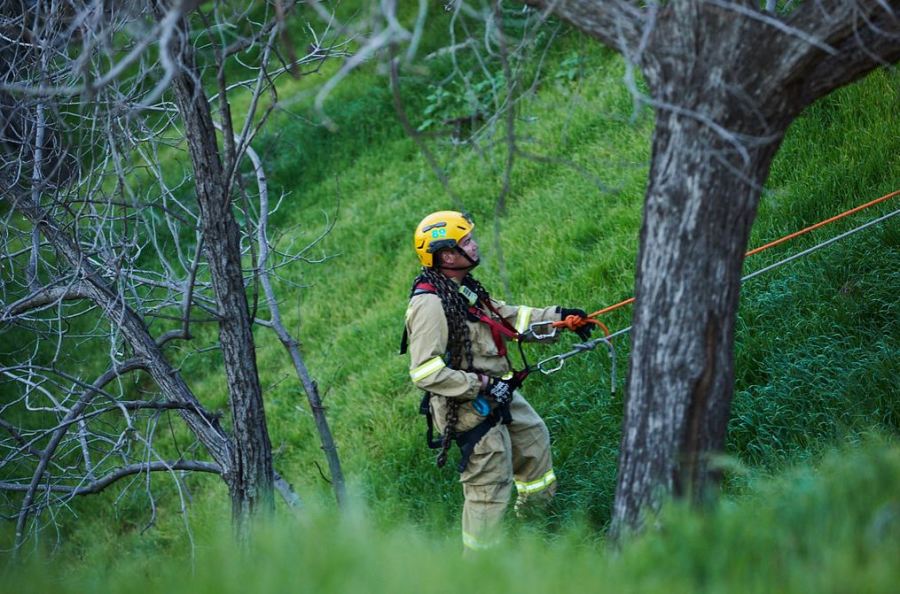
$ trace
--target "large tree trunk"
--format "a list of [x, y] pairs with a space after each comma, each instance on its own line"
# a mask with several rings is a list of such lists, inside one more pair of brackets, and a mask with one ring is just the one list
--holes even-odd
[[638, 266], [632, 352], [614, 512], [614, 526], [637, 526], [639, 510], [657, 508], [655, 497], [667, 492], [701, 501], [708, 486], [718, 484], [716, 469], [709, 456], [723, 449], [733, 390], [733, 342], [743, 256], [763, 184], [776, 148], [775, 142], [756, 152], [742, 176], [735, 175], [733, 160], [723, 154], [729, 149], [701, 122], [669, 112], [659, 114], [654, 137], [650, 184], [645, 201]]
[[[762, 102], [753, 96], [778, 80], [759, 76], [767, 56], [751, 47], [744, 29], [747, 23], [722, 11], [710, 11], [701, 20], [688, 6], [672, 10], [671, 18], [658, 26], [642, 68], [652, 91], [657, 116], [649, 184], [645, 199], [636, 277], [633, 342], [613, 522], [614, 532], [641, 524], [640, 512], [658, 510], [660, 495], [671, 494], [700, 503], [719, 482], [713, 456], [724, 448], [734, 384], [733, 345], [743, 259], [762, 188], [789, 118], [762, 112]], [[748, 90], [746, 80], [761, 87]]]
[[177, 104], [183, 120], [194, 171], [197, 198], [200, 209], [205, 250], [218, 306], [219, 333], [232, 414], [234, 447], [231, 473], [225, 477], [231, 493], [233, 515], [238, 531], [243, 532], [248, 519], [258, 511], [274, 510], [272, 457], [257, 366], [252, 324], [243, 281], [239, 230], [233, 212], [208, 101], [202, 88], [195, 83], [201, 79], [195, 65], [185, 26], [180, 28], [181, 38], [174, 41], [172, 54], [179, 68], [173, 79]]
[[641, 513], [656, 511], [661, 497], [670, 494], [699, 502], [720, 483], [713, 457], [724, 449], [734, 383], [733, 343], [742, 264], [759, 199], [775, 153], [790, 123], [813, 100], [858, 77], [879, 63], [876, 54], [895, 61], [900, 53], [900, 43], [882, 31], [897, 29], [896, 16], [873, 4], [865, 6], [874, 22], [881, 19], [891, 27], [857, 29], [849, 13], [863, 5], [838, 4], [839, 11], [820, 20], [815, 12], [797, 12], [788, 25], [739, 5], [684, 2], [664, 7], [647, 36], [640, 66], [649, 85], [657, 118], [649, 186], [645, 199], [636, 284], [633, 343], [612, 532], [641, 526]]

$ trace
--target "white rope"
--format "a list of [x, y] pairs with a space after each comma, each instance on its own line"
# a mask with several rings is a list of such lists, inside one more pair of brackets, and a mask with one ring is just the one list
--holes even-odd
[[868, 222], [858, 227], [823, 242], [806, 250], [800, 252], [794, 255], [742, 277], [741, 282], [743, 282], [770, 270], [804, 256], [838, 241], [846, 237], [883, 221], [900, 213], [900, 208], [883, 216]]

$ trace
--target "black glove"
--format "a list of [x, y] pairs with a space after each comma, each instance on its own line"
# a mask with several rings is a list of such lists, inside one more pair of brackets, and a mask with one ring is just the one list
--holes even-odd
[[514, 373], [509, 379], [495, 378], [490, 378], [487, 390], [487, 395], [500, 405], [506, 404], [512, 400], [514, 391], [521, 386], [525, 378], [528, 374], [527, 370]]
[[[576, 308], [560, 308], [561, 319], [564, 319], [572, 314], [581, 318], [588, 318], [587, 314], [584, 310]], [[575, 330], [576, 334], [584, 341], [589, 340], [593, 328], [593, 324], [586, 324], [580, 327]]]

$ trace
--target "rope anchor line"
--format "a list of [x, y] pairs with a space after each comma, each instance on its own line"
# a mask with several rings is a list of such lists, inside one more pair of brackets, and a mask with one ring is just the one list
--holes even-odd
[[[588, 324], [598, 325], [604, 332], [604, 336], [573, 345], [572, 350], [546, 358], [538, 362], [535, 367], [545, 375], [550, 375], [562, 369], [566, 360], [581, 353], [594, 350], [600, 343], [604, 343], [607, 347], [611, 361], [611, 394], [615, 394], [616, 374], [616, 355], [612, 340], [631, 331], [632, 325], [612, 333], [596, 317], [634, 302], [636, 298], [632, 297], [592, 313], [585, 318], [571, 316], [558, 322], [539, 322], [531, 325], [529, 329], [536, 338], [549, 338], [554, 336], [557, 329], [563, 327], [573, 330]], [[900, 213], [900, 208], [809, 248], [742, 277], [741, 283], [819, 250], [858, 232], [882, 222]], [[881, 197], [749, 251], [744, 256], [751, 256], [845, 217], [885, 201], [900, 194], [900, 189]]]

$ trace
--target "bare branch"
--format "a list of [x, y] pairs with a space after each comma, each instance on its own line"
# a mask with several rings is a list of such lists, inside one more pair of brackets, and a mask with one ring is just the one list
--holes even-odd
[[44, 451], [33, 447], [30, 442], [23, 437], [21, 430], [10, 423], [0, 418], [0, 426], [11, 434], [16, 443], [20, 444], [25, 452], [34, 456], [40, 457], [44, 455]]
[[44, 287], [6, 307], [0, 314], [0, 323], [10, 318], [22, 315], [27, 312], [55, 305], [64, 300], [87, 299], [89, 295], [86, 286], [79, 282], [75, 282], [68, 286]]
[[259, 247], [258, 265], [257, 266], [270, 314], [272, 327], [289, 354], [298, 377], [306, 393], [332, 476], [332, 484], [338, 504], [343, 507], [347, 502], [346, 488], [335, 442], [325, 416], [317, 384], [311, 377], [299, 349], [299, 343], [288, 331], [282, 322], [279, 306], [267, 267], [269, 252], [267, 223], [269, 210], [267, 182], [261, 161], [255, 151], [249, 145], [246, 152], [252, 163], [257, 180], [260, 216], [257, 228], [257, 240]]
[[[793, 70], [786, 70], [787, 65], [782, 66], [784, 84], [796, 89], [796, 95], [801, 109], [819, 97], [860, 77], [874, 68], [897, 63], [900, 59], [900, 1], [856, 0], [836, 3], [831, 18], [822, 18], [811, 10], [795, 12], [788, 21], [794, 27], [808, 31], [826, 41], [838, 53], [823, 56], [811, 48], [796, 47], [797, 56]], [[799, 68], [802, 63], [808, 63], [809, 67]], [[801, 71], [803, 79], [797, 80], [797, 75]]]
[[[92, 482], [77, 487], [54, 484], [44, 486], [41, 490], [79, 496], [97, 494], [120, 479], [137, 474], [143, 473], [164, 471], [168, 472], [175, 471], [190, 471], [222, 474], [222, 468], [214, 463], [199, 461], [176, 460], [169, 462], [152, 462], [132, 464], [120, 468]], [[0, 483], [0, 490], [19, 492], [25, 492], [29, 490], [29, 485], [20, 483], [4, 481]]]
[[299, 511], [304, 507], [301, 499], [298, 494], [294, 491], [293, 486], [287, 481], [277, 472], [275, 472], [275, 486], [288, 506], [293, 509]]
[[[524, 4], [542, 9], [547, 14], [553, 13], [578, 29], [598, 39], [604, 44], [621, 53], [626, 54], [633, 48], [637, 46], [642, 36], [642, 30], [646, 20], [640, 6], [623, 0], [617, 0], [598, 2], [594, 0], [523, 0]], [[656, 3], [650, 2], [650, 6]]]

